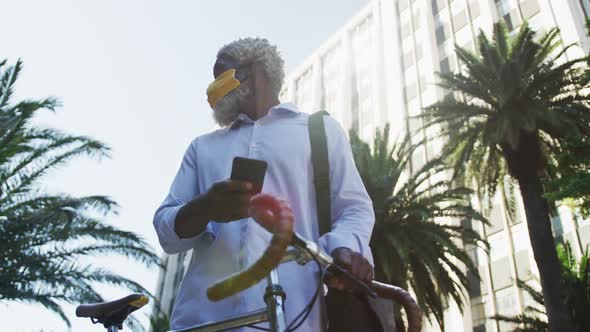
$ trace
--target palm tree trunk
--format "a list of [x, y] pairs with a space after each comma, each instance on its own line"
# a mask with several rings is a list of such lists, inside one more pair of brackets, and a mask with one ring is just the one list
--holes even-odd
[[537, 265], [539, 270], [545, 305], [547, 313], [550, 332], [559, 331], [573, 331], [571, 317], [567, 307], [564, 302], [565, 298], [561, 266], [557, 255], [555, 243], [551, 228], [548, 204], [543, 195], [543, 188], [539, 177], [535, 174], [530, 174], [526, 175], [521, 173], [517, 178], [523, 200], [527, 221], [528, 230], [532, 248]]

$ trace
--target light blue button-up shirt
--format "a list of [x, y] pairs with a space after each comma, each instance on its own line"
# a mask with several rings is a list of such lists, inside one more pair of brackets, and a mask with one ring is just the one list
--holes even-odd
[[[219, 320], [265, 307], [263, 296], [266, 285], [265, 279], [248, 290], [219, 302], [210, 302], [206, 296], [206, 289], [215, 282], [252, 264], [263, 252], [269, 242], [271, 235], [250, 218], [227, 223], [209, 222], [204, 232], [192, 238], [180, 239], [174, 231], [175, 217], [180, 208], [197, 196], [206, 192], [214, 183], [230, 178], [233, 157], [237, 156], [265, 160], [268, 166], [262, 191], [282, 198], [289, 202], [293, 210], [295, 230], [305, 238], [316, 241], [328, 253], [339, 247], [346, 247], [359, 252], [372, 263], [373, 259], [368, 245], [374, 222], [372, 204], [353, 161], [351, 149], [343, 128], [332, 117], [325, 117], [325, 122], [330, 166], [332, 227], [330, 232], [319, 238], [308, 126], [308, 114], [299, 112], [294, 104], [285, 103], [273, 107], [267, 115], [255, 121], [242, 114], [228, 127], [197, 137], [188, 147], [179, 170], [163, 203], [156, 211], [153, 222], [161, 245], [166, 253], [173, 254], [192, 249], [192, 257], [176, 298], [171, 323], [173, 329], [179, 329], [210, 321]], [[318, 283], [319, 273], [315, 264], [311, 262], [303, 266], [291, 261], [278, 267], [279, 281], [287, 295], [285, 306], [288, 323], [300, 312], [312, 297]], [[318, 300], [309, 317], [298, 331], [320, 332], [322, 319]], [[252, 331], [249, 327], [235, 331]]]

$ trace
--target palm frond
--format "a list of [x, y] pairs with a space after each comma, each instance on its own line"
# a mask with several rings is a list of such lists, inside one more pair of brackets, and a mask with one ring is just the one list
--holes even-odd
[[[375, 272], [378, 279], [404, 287], [410, 287], [416, 295], [417, 301], [424, 311], [443, 328], [445, 303], [452, 299], [462, 308], [465, 301], [464, 290], [469, 286], [464, 266], [477, 276], [477, 268], [465, 251], [464, 245], [488, 247], [483, 238], [476, 232], [461, 225], [450, 225], [441, 220], [454, 220], [473, 219], [487, 222], [485, 218], [470, 206], [468, 198], [473, 192], [468, 188], [456, 186], [445, 175], [449, 170], [442, 159], [432, 159], [409, 174], [409, 160], [418, 145], [411, 144], [411, 139], [406, 136], [389, 144], [389, 128], [387, 124], [383, 131], [377, 130], [371, 147], [352, 132], [350, 136], [354, 159], [364, 184], [373, 202], [376, 217], [376, 221], [371, 244], [375, 259]], [[434, 182], [433, 175], [438, 175], [440, 179]], [[400, 180], [406, 176], [405, 182]]]
[[[94, 287], [98, 284], [113, 285], [148, 294], [147, 290], [134, 281], [102, 268], [79, 263], [84, 258], [95, 256], [115, 255], [125, 257], [148, 266], [159, 265], [159, 259], [148, 244], [135, 233], [121, 230], [102, 221], [107, 216], [117, 213], [117, 204], [107, 196], [96, 195], [77, 197], [61, 194], [55, 195], [44, 193], [39, 186], [44, 174], [78, 156], [108, 156], [109, 148], [99, 141], [83, 136], [69, 135], [55, 129], [39, 128], [31, 121], [36, 113], [41, 110], [54, 111], [59, 105], [58, 99], [26, 100], [14, 103], [11, 99], [15, 83], [22, 68], [20, 59], [14, 66], [6, 67], [6, 59], [0, 62], [0, 253], [0, 301], [16, 301], [39, 304], [56, 314], [70, 327], [70, 322], [60, 303], [100, 302], [104, 300]], [[132, 318], [127, 323], [132, 329], [139, 330], [142, 326]]]

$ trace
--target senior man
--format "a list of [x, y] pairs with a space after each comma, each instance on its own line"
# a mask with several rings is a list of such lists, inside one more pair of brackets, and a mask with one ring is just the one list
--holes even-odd
[[[249, 211], [254, 193], [252, 184], [229, 179], [233, 157], [237, 156], [267, 161], [268, 166], [262, 193], [273, 196], [292, 214], [296, 231], [306, 238], [314, 240], [340, 264], [351, 271], [357, 278], [369, 282], [373, 277], [372, 256], [368, 245], [374, 222], [372, 204], [354, 164], [349, 143], [342, 127], [330, 117], [325, 118], [331, 182], [331, 231], [319, 237], [308, 127], [308, 114], [300, 112], [293, 103], [280, 103], [278, 97], [284, 77], [284, 63], [276, 47], [262, 38], [244, 38], [230, 43], [219, 50], [213, 69], [214, 82], [208, 91], [214, 119], [221, 128], [194, 139], [186, 151], [179, 170], [163, 203], [156, 211], [153, 223], [164, 251], [170, 255], [192, 249], [192, 257], [176, 298], [171, 321], [174, 330], [262, 308], [265, 282], [220, 302], [210, 302], [206, 296], [206, 288], [214, 282], [246, 267], [258, 258], [269, 243], [270, 234], [253, 220]], [[320, 275], [315, 264], [300, 266], [293, 262], [280, 265], [278, 272], [279, 280], [287, 295], [285, 305], [287, 321], [291, 321], [306, 305], [315, 292]], [[312, 311], [298, 331], [322, 331], [326, 317], [317, 301]], [[350, 290], [351, 285], [344, 280], [333, 277], [326, 281], [331, 290]], [[233, 85], [221, 92], [216, 88], [222, 80], [230, 80]], [[361, 322], [358, 331], [369, 331], [368, 322]], [[250, 327], [238, 330], [251, 331]]]

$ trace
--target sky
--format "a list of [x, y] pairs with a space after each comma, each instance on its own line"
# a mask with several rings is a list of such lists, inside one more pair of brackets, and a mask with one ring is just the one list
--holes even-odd
[[[267, 38], [280, 49], [284, 58], [287, 75], [370, 0], [230, 0], [226, 1], [178, 0], [104, 0], [100, 1], [58, 0], [0, 0], [0, 59], [7, 59], [11, 65], [20, 57], [24, 62], [24, 69], [16, 86], [15, 99], [54, 96], [60, 99], [63, 105], [56, 113], [42, 112], [35, 120], [39, 125], [55, 127], [71, 134], [87, 135], [106, 143], [112, 149], [110, 158], [100, 160], [79, 158], [47, 176], [42, 185], [42, 190], [77, 195], [108, 195], [120, 204], [119, 213], [104, 219], [120, 228], [140, 234], [158, 253], [162, 255], [152, 223], [153, 213], [165, 196], [188, 144], [197, 136], [210, 131], [214, 125], [204, 91], [212, 79], [212, 67], [217, 50], [225, 44], [241, 37], [258, 36]], [[68, 331], [67, 326], [55, 315], [37, 305], [0, 302], [0, 319], [3, 331]], [[155, 292], [158, 272], [118, 257], [105, 257], [95, 262], [140, 283], [150, 291]], [[71, 331], [104, 331], [100, 325], [92, 326], [89, 320], [75, 317], [75, 306], [64, 305], [66, 312], [72, 323]], [[128, 290], [104, 288], [103, 296], [113, 299], [127, 295]], [[143, 309], [134, 315], [147, 326], [147, 316], [152, 309]]]

